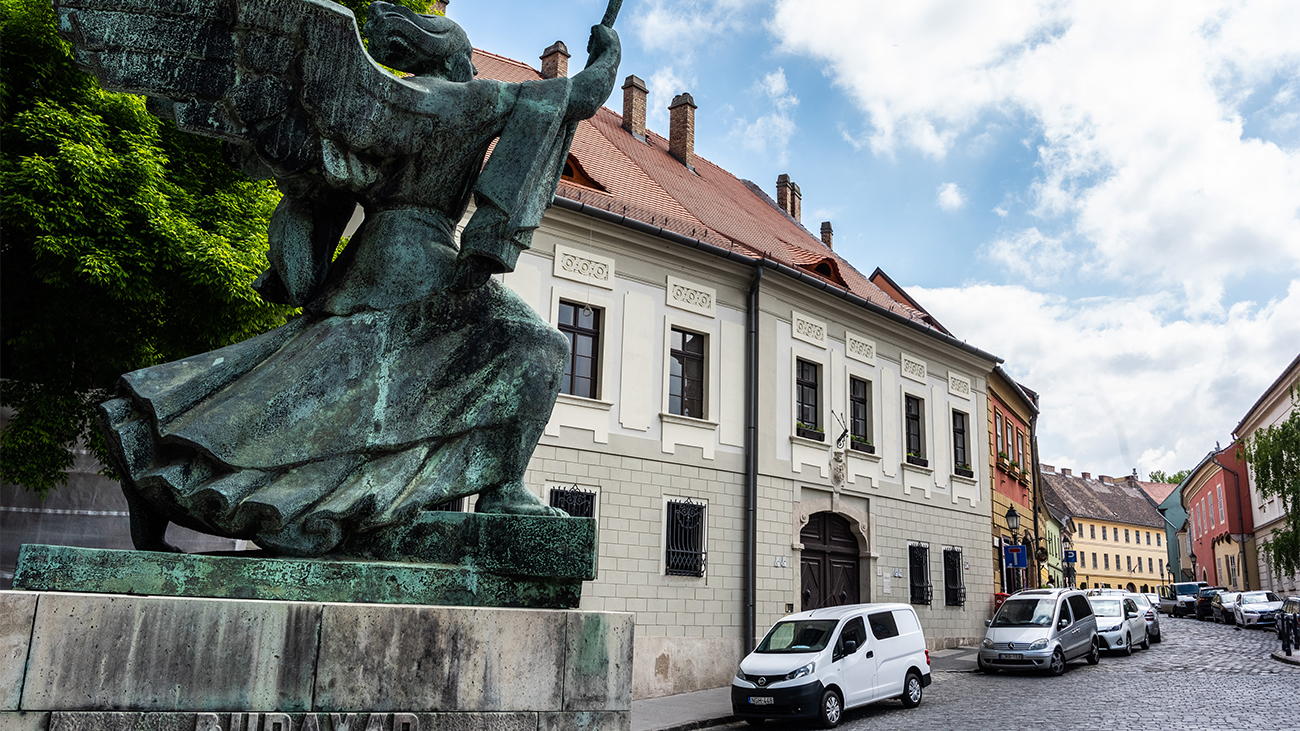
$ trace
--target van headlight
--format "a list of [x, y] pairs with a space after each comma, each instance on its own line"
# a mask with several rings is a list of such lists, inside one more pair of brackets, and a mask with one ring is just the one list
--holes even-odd
[[787, 674], [784, 679], [787, 680], [794, 680], [811, 674], [815, 667], [815, 662], [811, 662]]
[[1038, 650], [1042, 650], [1046, 648], [1048, 644], [1048, 640], [1046, 638], [1042, 638], [1033, 642], [1028, 649], [1031, 651]]
[[989, 649], [993, 648], [994, 644], [992, 640], [988, 638], [984, 638], [982, 642], [982, 647]]

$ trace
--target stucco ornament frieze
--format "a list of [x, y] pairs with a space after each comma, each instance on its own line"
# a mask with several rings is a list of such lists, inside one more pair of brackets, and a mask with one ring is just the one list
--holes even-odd
[[797, 312], [793, 312], [791, 325], [792, 331], [792, 337], [821, 348], [826, 348], [826, 327], [825, 323]]
[[614, 288], [615, 264], [613, 259], [559, 245], [556, 245], [553, 274], [557, 277], [611, 290]]
[[666, 303], [669, 306], [710, 317], [716, 316], [716, 290], [711, 288], [669, 276], [667, 278]]
[[920, 383], [926, 383], [927, 379], [927, 366], [925, 362], [914, 358], [904, 353], [901, 356], [901, 372], [904, 377]]
[[948, 374], [948, 392], [953, 395], [961, 398], [970, 399], [973, 391], [970, 379], [962, 375], [949, 371]]
[[851, 332], [846, 332], [846, 355], [850, 358], [869, 365], [875, 365], [876, 359], [876, 345], [874, 341], [859, 336]]

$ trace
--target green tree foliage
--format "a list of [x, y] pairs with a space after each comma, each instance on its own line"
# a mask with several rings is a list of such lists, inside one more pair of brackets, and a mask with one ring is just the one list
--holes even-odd
[[1191, 473], [1190, 468], [1172, 473], [1166, 473], [1160, 470], [1152, 471], [1149, 475], [1149, 481], [1153, 482], [1171, 484], [1181, 484]]
[[[184, 133], [146, 113], [143, 97], [103, 91], [95, 79], [74, 67], [70, 45], [57, 36], [50, 0], [0, 0], [0, 132], [4, 142], [0, 154], [0, 377], [0, 402], [14, 411], [0, 438], [0, 478], [42, 493], [65, 483], [79, 438], [105, 463], [103, 445], [92, 425], [97, 404], [110, 396], [119, 374], [228, 345], [282, 324], [293, 310], [263, 302], [249, 286], [266, 264], [266, 225], [281, 196], [272, 182], [251, 181], [224, 163], [219, 142]], [[344, 2], [363, 20], [368, 2]], [[404, 0], [405, 5], [427, 13], [427, 0]]]
[[1294, 386], [1291, 390], [1292, 410], [1287, 420], [1279, 424], [1258, 430], [1245, 442], [1245, 458], [1252, 468], [1254, 485], [1262, 500], [1280, 499], [1286, 518], [1285, 524], [1273, 530], [1271, 540], [1262, 549], [1274, 570], [1279, 575], [1289, 575], [1300, 571], [1300, 394]]

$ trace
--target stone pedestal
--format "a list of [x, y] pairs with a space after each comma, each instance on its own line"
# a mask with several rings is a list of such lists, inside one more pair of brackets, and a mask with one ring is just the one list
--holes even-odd
[[274, 601], [23, 591], [0, 592], [0, 729], [31, 731], [573, 731], [629, 731], [634, 615], [622, 613], [498, 608]]

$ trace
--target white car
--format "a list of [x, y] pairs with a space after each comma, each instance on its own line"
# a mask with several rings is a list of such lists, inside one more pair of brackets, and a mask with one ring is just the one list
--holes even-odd
[[1270, 591], [1252, 591], [1243, 593], [1233, 608], [1234, 619], [1239, 626], [1250, 627], [1275, 624], [1277, 620], [1277, 614], [1284, 604], [1281, 597]]
[[914, 608], [907, 604], [859, 604], [813, 610], [786, 616], [770, 630], [755, 650], [742, 661], [731, 686], [733, 714], [755, 725], [768, 718], [817, 718], [825, 729], [838, 725], [845, 710], [884, 699], [899, 698], [908, 709], [917, 706], [932, 677], [924, 636]]
[[1158, 607], [1158, 596], [1154, 602], [1151, 598], [1157, 596], [1153, 594], [1147, 594], [1137, 593], [1128, 595], [1135, 603], [1146, 622], [1148, 635], [1151, 643], [1160, 643], [1162, 639]]
[[1088, 598], [1096, 618], [1097, 630], [1101, 643], [1102, 649], [1116, 651], [1130, 656], [1135, 645], [1147, 650], [1150, 645], [1146, 621], [1132, 597], [1107, 595]]

